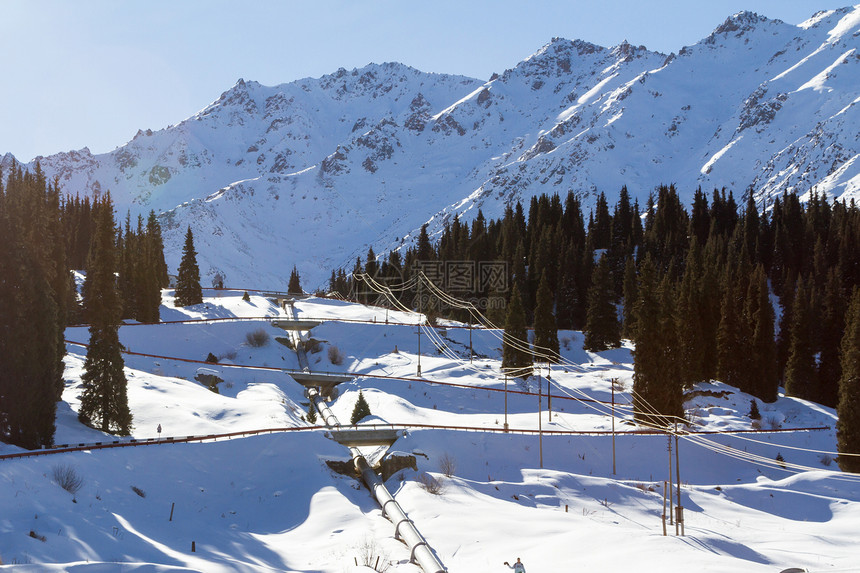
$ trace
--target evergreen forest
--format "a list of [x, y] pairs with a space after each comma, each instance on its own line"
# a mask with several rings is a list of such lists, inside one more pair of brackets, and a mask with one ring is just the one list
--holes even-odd
[[[642, 208], [623, 187], [614, 206], [600, 193], [593, 211], [586, 215], [576, 194], [533, 196], [527, 210], [519, 203], [509, 206], [500, 220], [487, 220], [480, 211], [468, 225], [453, 217], [432, 242], [424, 226], [414, 247], [377, 257], [371, 248], [365, 260], [357, 259], [352, 273], [365, 273], [381, 283], [408, 286], [417, 272], [458, 298], [473, 301], [494, 325], [520, 329], [533, 324], [535, 343], [548, 349], [547, 328], [583, 330], [587, 350], [599, 351], [620, 345], [622, 337], [635, 342], [634, 404], [639, 420], [662, 425], [683, 415], [682, 392], [696, 382], [717, 379], [771, 403], [782, 385], [787, 394], [834, 407], [839, 403], [846, 315], [853, 293], [860, 283], [860, 212], [854, 203], [831, 202], [813, 192], [804, 203], [796, 194], [785, 194], [768, 204], [757, 204], [749, 191], [738, 202], [730, 190], [696, 191], [691, 206], [684, 206], [674, 186], [658, 186]], [[367, 303], [385, 304], [381, 297], [341, 269], [331, 274], [330, 289]], [[467, 312], [432, 300], [424, 309], [430, 320], [439, 315], [468, 321]], [[506, 274], [501, 286], [485, 284], [478, 270], [486, 262], [501, 263]], [[392, 291], [409, 307], [427, 304], [414, 287]], [[506, 365], [522, 366], [524, 358], [504, 345]], [[471, 283], [451, 273], [460, 267], [474, 271]], [[485, 304], [503, 298], [505, 305]]]
[[[53, 445], [56, 404], [63, 392], [64, 327], [85, 322], [90, 325], [90, 344], [85, 369], [81, 419], [86, 423], [112, 433], [128, 433], [131, 421], [125, 396], [125, 384], [117, 328], [122, 319], [158, 322], [162, 288], [168, 285], [160, 226], [153, 212], [146, 220], [138, 216], [135, 226], [127, 215], [124, 227], [116, 224], [113, 204], [109, 193], [86, 197], [63, 198], [57, 181], [47, 181], [38, 163], [31, 173], [15, 163], [6, 173], [0, 172], [0, 355], [0, 437], [2, 441], [30, 449]], [[71, 269], [84, 270], [86, 278], [79, 292]]]

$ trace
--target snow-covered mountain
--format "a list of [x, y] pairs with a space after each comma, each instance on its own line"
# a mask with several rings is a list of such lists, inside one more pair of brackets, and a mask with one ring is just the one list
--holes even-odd
[[93, 156], [87, 149], [38, 159], [48, 176], [58, 175], [66, 191], [110, 190], [120, 210], [163, 212], [169, 266], [177, 267], [185, 226], [193, 227], [203, 275], [220, 272], [231, 285], [283, 286], [293, 264], [298, 265], [308, 287], [324, 282], [333, 267], [348, 266], [372, 244], [377, 252], [408, 242], [425, 221], [435, 230], [456, 213], [469, 218], [480, 208], [489, 216], [500, 216], [506, 203], [541, 193], [578, 193], [587, 207], [602, 190], [611, 200], [624, 184], [640, 204], [659, 183], [675, 183], [685, 200], [700, 186], [706, 190], [725, 187], [739, 195], [750, 187], [760, 200], [786, 191], [827, 193], [829, 197], [858, 198], [860, 188], [860, 5], [819, 13], [797, 27], [745, 11], [732, 16], [701, 41], [668, 56], [624, 43], [610, 49], [579, 41], [555, 39], [516, 66], [483, 82], [465, 77], [425, 73], [393, 62], [270, 87], [241, 80], [197, 115], [164, 130], [139, 132], [132, 141], [108, 154]]

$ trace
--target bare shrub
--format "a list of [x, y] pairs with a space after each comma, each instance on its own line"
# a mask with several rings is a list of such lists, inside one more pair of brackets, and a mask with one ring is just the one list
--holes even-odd
[[643, 492], [654, 492], [655, 488], [651, 485], [646, 484], [642, 483], [636, 483], [634, 486]]
[[444, 453], [439, 460], [439, 464], [440, 470], [445, 476], [450, 478], [455, 473], [456, 469], [456, 463], [453, 457], [447, 453]]
[[763, 426], [767, 429], [776, 430], [781, 428], [781, 424], [778, 417], [772, 414], [765, 417]]
[[264, 346], [269, 343], [270, 339], [270, 335], [263, 329], [261, 328], [254, 331], [250, 332], [246, 334], [246, 341], [248, 345], [255, 348], [259, 348]]
[[344, 355], [337, 346], [329, 346], [327, 351], [329, 360], [332, 364], [337, 365], [341, 365], [344, 360]]
[[142, 498], [146, 498], [146, 493], [140, 488], [136, 486], [131, 486], [132, 491], [136, 494]]
[[441, 495], [443, 487], [442, 483], [431, 475], [425, 472], [418, 475], [418, 481], [422, 488], [429, 493], [435, 495]]
[[391, 560], [388, 554], [384, 552], [373, 538], [367, 537], [357, 548], [358, 555], [357, 560], [359, 564], [370, 568], [379, 573], [384, 573], [390, 570], [391, 564]]
[[75, 467], [65, 464], [61, 464], [52, 467], [52, 475], [53, 481], [63, 489], [70, 493], [74, 496], [83, 486], [84, 482], [83, 478], [77, 471]]
[[309, 338], [304, 344], [306, 352], [313, 354], [319, 353], [322, 349], [322, 343], [318, 340], [313, 338]]
[[225, 359], [234, 360], [237, 356], [237, 351], [234, 349], [232, 349], [227, 351], [220, 353], [217, 358], [219, 362]]

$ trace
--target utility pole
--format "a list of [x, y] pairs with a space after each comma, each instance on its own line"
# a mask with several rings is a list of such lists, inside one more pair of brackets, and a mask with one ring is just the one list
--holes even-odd
[[507, 401], [507, 396], [508, 374], [506, 369], [504, 372], [504, 428], [504, 432], [508, 433], [507, 405], [508, 399]]
[[472, 334], [471, 315], [470, 313], [468, 326], [469, 334], [469, 345], [470, 353], [469, 360], [471, 364], [473, 361], [473, 357]]
[[676, 536], [678, 533], [678, 528], [680, 525], [680, 535], [684, 536], [684, 527], [683, 508], [681, 504], [681, 487], [679, 463], [678, 432], [677, 425], [677, 420], [675, 423], [675, 445], [676, 465], [675, 463], [676, 471], [677, 493]]
[[672, 481], [672, 444], [671, 435], [667, 433], [668, 442], [669, 464], [669, 494], [670, 506], [669, 521], [670, 525], [674, 524], [672, 507], [671, 500], [671, 494], [673, 486]]
[[417, 376], [421, 377], [421, 348], [420, 350], [421, 332], [422, 312], [423, 302], [421, 288], [422, 283], [419, 275], [418, 288], [418, 315], [419, 313], [418, 322], [418, 355]]
[[539, 446], [540, 468], [543, 469], [542, 437], [542, 425], [541, 412], [542, 408], [541, 387], [541, 378], [540, 371], [538, 368], [539, 393], [538, 391], [539, 401], [538, 417], [539, 425]]
[[547, 364], [548, 369], [547, 382], [548, 390], [547, 388], [548, 408], [548, 420], [551, 421], [552, 419], [551, 396], [551, 364], [549, 361]]
[[616, 456], [615, 433], [615, 415], [614, 411], [615, 401], [615, 383], [618, 379], [611, 379], [612, 397], [611, 413], [612, 435], [612, 471], [613, 475], [616, 475]]

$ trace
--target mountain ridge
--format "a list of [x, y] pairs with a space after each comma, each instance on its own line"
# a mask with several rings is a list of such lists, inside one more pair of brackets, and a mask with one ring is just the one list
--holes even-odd
[[160, 131], [139, 131], [131, 141], [107, 154], [93, 155], [86, 149], [36, 159], [49, 177], [57, 176], [66, 192], [110, 190], [120, 211], [158, 211], [164, 224], [169, 266], [176, 267], [186, 226], [194, 230], [203, 276], [219, 273], [230, 284], [250, 283], [276, 288], [296, 263], [311, 286], [323, 283], [333, 267], [350, 266], [372, 246], [377, 253], [411, 242], [424, 222], [433, 234], [455, 215], [469, 219], [480, 208], [489, 217], [500, 216], [505, 205], [543, 192], [576, 193], [587, 207], [604, 191], [611, 200], [623, 185], [642, 205], [657, 184], [674, 182], [686, 201], [697, 188], [729, 188], [739, 195], [750, 188], [762, 205], [784, 191], [825, 193], [830, 197], [852, 199], [860, 193], [860, 119], [856, 114], [860, 96], [860, 6], [820, 12], [796, 26], [745, 11], [730, 16], [702, 41], [667, 55], [625, 42], [607, 49], [585, 41], [555, 38], [513, 67], [484, 81], [455, 75], [426, 73], [391, 61], [268, 87], [242, 79], [194, 116]]

